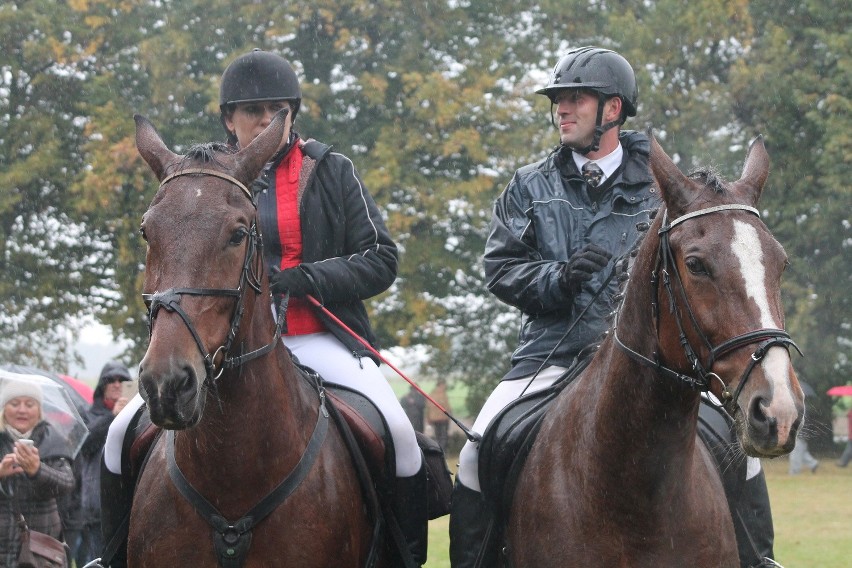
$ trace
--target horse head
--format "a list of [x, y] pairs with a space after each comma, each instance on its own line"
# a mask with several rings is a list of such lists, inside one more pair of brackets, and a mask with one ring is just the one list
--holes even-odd
[[764, 457], [779, 456], [792, 450], [804, 411], [804, 396], [791, 362], [789, 347], [799, 350], [784, 329], [784, 316], [780, 294], [781, 276], [788, 262], [784, 250], [761, 220], [756, 207], [769, 173], [769, 157], [760, 137], [750, 146], [740, 180], [728, 184], [708, 170], [687, 176], [682, 173], [652, 137], [650, 166], [665, 202], [665, 211], [654, 223], [660, 239], [655, 274], [656, 287], [655, 314], [661, 364], [684, 375], [699, 376], [702, 384], [721, 400], [735, 419], [740, 442], [746, 454]]
[[195, 426], [201, 418], [206, 398], [204, 389], [212, 387], [225, 366], [231, 344], [240, 344], [247, 331], [239, 322], [252, 320], [255, 302], [245, 297], [253, 291], [268, 306], [254, 196], [248, 188], [277, 149], [284, 133], [286, 111], [282, 111], [262, 134], [245, 148], [235, 153], [223, 146], [210, 144], [193, 147], [185, 156], [177, 155], [167, 148], [150, 122], [136, 115], [136, 144], [141, 155], [156, 175], [160, 186], [142, 221], [141, 231], [147, 245], [143, 295], [149, 308], [150, 344], [140, 366], [140, 392], [148, 405], [152, 421], [163, 428], [180, 429]]

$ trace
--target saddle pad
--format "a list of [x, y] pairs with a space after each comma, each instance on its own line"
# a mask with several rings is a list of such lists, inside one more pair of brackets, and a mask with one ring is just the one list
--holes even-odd
[[546, 389], [523, 397], [514, 401], [500, 412], [486, 429], [479, 446], [479, 476], [482, 492], [486, 501], [496, 505], [504, 502], [504, 492], [508, 501], [513, 492], [515, 477], [523, 464], [539, 430], [542, 418], [559, 391], [552, 389]]
[[329, 399], [344, 418], [349, 426], [367, 463], [371, 475], [375, 481], [384, 481], [394, 479], [395, 475], [395, 457], [392, 440], [385, 419], [372, 402], [360, 393], [349, 388], [334, 384], [326, 383], [325, 386]]

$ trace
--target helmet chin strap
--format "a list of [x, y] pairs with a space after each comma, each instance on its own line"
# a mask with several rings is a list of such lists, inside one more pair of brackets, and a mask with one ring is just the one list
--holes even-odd
[[[596, 124], [592, 141], [588, 146], [577, 148], [567, 145], [570, 149], [584, 156], [599, 149], [602, 135], [607, 131], [621, 124], [621, 120], [615, 120], [602, 125], [604, 108], [606, 100], [606, 96], [602, 93], [598, 92], [598, 104], [596, 120]], [[552, 109], [553, 103], [551, 109], [551, 120], [554, 125]]]

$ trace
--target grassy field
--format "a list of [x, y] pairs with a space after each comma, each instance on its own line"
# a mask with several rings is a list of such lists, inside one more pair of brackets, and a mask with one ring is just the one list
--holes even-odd
[[[821, 462], [816, 474], [804, 473], [793, 477], [788, 474], [788, 460], [784, 458], [762, 462], [766, 471], [775, 527], [775, 559], [786, 568], [827, 568], [852, 566], [852, 466], [845, 469], [836, 467], [832, 458], [826, 457]], [[449, 520], [447, 516], [430, 522], [429, 556], [425, 568], [450, 568], [448, 555], [449, 539], [448, 534]], [[449, 461], [454, 467], [457, 460], [454, 456]]]

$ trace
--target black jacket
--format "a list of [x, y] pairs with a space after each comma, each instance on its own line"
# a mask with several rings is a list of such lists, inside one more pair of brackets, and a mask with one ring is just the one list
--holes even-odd
[[[314, 289], [313, 295], [332, 313], [356, 333], [375, 346], [375, 339], [363, 301], [388, 289], [396, 278], [398, 259], [397, 249], [385, 225], [379, 210], [363, 183], [350, 159], [341, 154], [331, 151], [331, 147], [316, 141], [300, 142], [304, 155], [299, 181], [298, 195], [302, 237], [302, 262], [299, 267], [306, 273]], [[281, 163], [282, 155], [273, 161], [261, 177], [268, 187], [258, 197], [258, 208], [264, 247], [264, 256], [268, 267], [280, 267], [281, 254], [278, 228], [274, 169]], [[336, 336], [357, 356], [373, 356], [364, 346], [320, 313], [329, 330]]]
[[[56, 499], [74, 489], [74, 476], [71, 464], [71, 452], [65, 439], [43, 420], [33, 430], [31, 437], [39, 451], [41, 465], [33, 478], [21, 473], [0, 480], [0, 566], [17, 566], [17, 559], [20, 549], [20, 537], [18, 525], [18, 511], [24, 516], [30, 529], [48, 534], [58, 539], [62, 539], [62, 526]], [[14, 442], [5, 431], [0, 431], [0, 456], [13, 452]]]
[[[512, 356], [512, 369], [504, 379], [518, 378], [535, 372], [555, 346], [560, 345], [547, 364], [567, 366], [582, 349], [596, 342], [608, 327], [607, 317], [615, 306], [613, 297], [618, 291], [618, 279], [613, 279], [568, 336], [560, 343], [563, 336], [609, 275], [615, 258], [629, 251], [640, 235], [636, 224], [649, 220], [649, 214], [658, 207], [659, 201], [648, 166], [650, 146], [646, 136], [638, 132], [624, 131], [619, 136], [625, 153], [621, 167], [592, 196], [567, 149], [558, 150], [542, 160], [519, 169], [496, 202], [484, 257], [484, 265], [488, 289], [501, 300], [520, 309], [524, 316], [517, 349]], [[559, 273], [572, 254], [590, 243], [603, 247], [614, 255], [610, 265], [583, 286], [579, 294], [570, 297], [559, 285]]]
[[101, 505], [100, 496], [100, 479], [102, 455], [109, 429], [115, 417], [111, 409], [105, 405], [104, 396], [107, 385], [114, 379], [131, 380], [131, 376], [127, 367], [116, 361], [109, 361], [103, 368], [100, 374], [98, 383], [93, 394], [93, 402], [84, 418], [89, 432], [77, 458], [81, 481], [81, 506], [87, 523], [94, 524], [99, 522]]

